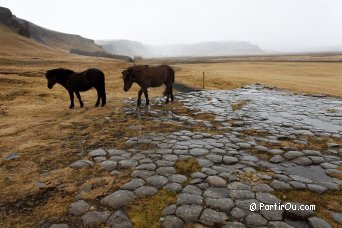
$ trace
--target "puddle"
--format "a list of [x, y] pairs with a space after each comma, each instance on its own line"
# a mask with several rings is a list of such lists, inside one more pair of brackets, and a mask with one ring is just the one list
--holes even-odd
[[317, 182], [332, 182], [333, 180], [331, 177], [325, 174], [325, 170], [319, 166], [300, 166], [293, 163], [285, 162], [280, 165], [279, 164], [275, 164], [265, 161], [259, 161], [258, 164], [262, 167], [270, 169], [274, 168], [281, 171], [285, 172], [287, 175], [292, 174], [304, 177]]
[[336, 132], [342, 131], [342, 127], [341, 125], [333, 124], [329, 122], [317, 119], [308, 118], [307, 116], [303, 115], [293, 115], [289, 113], [282, 113], [278, 116], [271, 115], [266, 113], [262, 113], [261, 116], [268, 119], [268, 122], [281, 123], [285, 123], [294, 125], [297, 124], [301, 124], [307, 126], [311, 126], [317, 129], [319, 129], [330, 132]]
[[332, 182], [333, 179], [325, 174], [325, 170], [319, 166], [301, 166], [293, 164], [292, 166], [292, 164], [288, 167], [282, 167], [282, 170], [286, 171], [290, 174], [293, 174], [307, 178], [314, 181], [321, 182]]
[[[294, 94], [279, 90], [271, 90], [259, 85], [252, 85], [245, 88], [227, 91], [217, 90], [209, 91], [193, 92], [191, 100], [184, 105], [193, 109], [198, 109], [204, 112], [208, 112], [228, 118], [239, 118], [248, 117], [245, 119], [254, 121], [251, 127], [259, 128], [266, 126], [263, 124], [268, 123], [272, 129], [272, 123], [278, 125], [282, 123], [292, 126], [296, 126], [295, 129], [309, 129], [312, 133], [319, 132], [317, 133], [325, 132], [335, 134], [342, 134], [342, 115], [334, 114], [325, 111], [332, 107], [337, 110], [342, 107], [342, 100], [329, 97], [319, 97], [299, 95]], [[249, 103], [240, 110], [234, 112], [229, 108], [231, 103], [235, 103], [242, 100], [249, 100]], [[287, 129], [276, 129], [282, 131], [287, 131]], [[185, 95], [184, 99], [188, 99]]]
[[304, 123], [312, 126], [318, 128], [322, 129], [326, 131], [331, 131], [335, 132], [342, 131], [342, 126], [333, 124], [329, 122], [324, 121], [317, 119], [312, 119], [305, 116], [302, 116], [302, 123]]

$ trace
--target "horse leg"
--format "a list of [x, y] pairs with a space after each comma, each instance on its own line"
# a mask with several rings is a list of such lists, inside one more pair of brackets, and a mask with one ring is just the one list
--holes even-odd
[[173, 91], [173, 87], [171, 85], [170, 92], [171, 98], [171, 102], [175, 101], [174, 100]]
[[71, 110], [74, 106], [74, 92], [72, 91], [68, 91], [69, 93], [70, 98], [70, 102], [71, 102], [69, 107]]
[[166, 103], [165, 101], [166, 104], [169, 103], [170, 91], [170, 87], [167, 86], [165, 90], [166, 96], [167, 94]]
[[169, 103], [169, 96], [170, 96], [168, 92], [167, 96], [165, 104], [166, 102], [166, 104]]
[[105, 90], [103, 87], [101, 90], [101, 97], [102, 101], [101, 106], [102, 108], [106, 103], [106, 95]]
[[84, 105], [81, 99], [80, 93], [77, 91], [75, 93], [79, 101], [80, 105], [80, 107], [83, 107]]
[[146, 102], [146, 106], [150, 105], [149, 104], [149, 100], [148, 93], [147, 89], [146, 89], [143, 91], [145, 96]]
[[100, 93], [98, 89], [96, 87], [97, 94], [98, 98], [97, 96], [97, 101], [95, 105], [95, 107], [98, 107], [100, 103]]
[[141, 96], [143, 92], [143, 89], [140, 89], [138, 93], [138, 96], [137, 107], [140, 107], [141, 103]]

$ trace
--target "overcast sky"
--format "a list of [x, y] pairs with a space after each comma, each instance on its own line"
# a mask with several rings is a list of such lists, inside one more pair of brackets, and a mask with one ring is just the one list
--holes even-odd
[[0, 0], [0, 6], [8, 7], [17, 16], [47, 28], [54, 30], [68, 33], [79, 34], [85, 37], [95, 39], [127, 39], [139, 41], [148, 44], [167, 44], [190, 43], [206, 41], [221, 41], [225, 40], [248, 41], [258, 45], [262, 48], [268, 50], [293, 51], [316, 47], [337, 46], [342, 47], [342, 0], [95, 0], [58, 0], [54, 1], [42, 0]]

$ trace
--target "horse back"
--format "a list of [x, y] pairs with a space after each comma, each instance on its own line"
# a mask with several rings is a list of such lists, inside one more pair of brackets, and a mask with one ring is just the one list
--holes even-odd
[[101, 70], [94, 68], [90, 68], [92, 69], [89, 69], [83, 72], [83, 73], [89, 82], [94, 82], [92, 83], [100, 82], [98, 83], [104, 82], [104, 74]]
[[159, 65], [161, 66], [156, 66], [160, 69], [162, 76], [163, 74], [165, 78], [165, 82], [170, 83], [172, 84], [174, 81], [174, 75], [175, 73], [173, 69], [168, 65]]
[[158, 66], [150, 67], [146, 70], [150, 71], [148, 75], [153, 79], [151, 80], [156, 82], [156, 84], [169, 83], [173, 83], [174, 81], [174, 71], [170, 66], [166, 65], [162, 65]]
[[71, 83], [75, 90], [80, 91], [86, 91], [94, 87], [97, 88], [103, 88], [104, 86], [104, 75], [102, 71], [98, 69], [92, 68], [80, 73], [76, 73], [71, 76]]

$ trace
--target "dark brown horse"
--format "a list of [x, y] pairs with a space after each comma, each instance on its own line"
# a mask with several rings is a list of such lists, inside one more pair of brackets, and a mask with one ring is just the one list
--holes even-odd
[[89, 69], [80, 73], [76, 73], [71, 70], [60, 68], [54, 69], [46, 71], [46, 77], [48, 81], [48, 88], [52, 89], [55, 83], [61, 84], [69, 93], [71, 103], [69, 108], [74, 108], [74, 93], [75, 93], [80, 103], [80, 106], [83, 107], [83, 103], [79, 92], [87, 91], [94, 87], [96, 89], [98, 97], [95, 106], [97, 107], [100, 103], [100, 97], [102, 100], [101, 106], [104, 106], [106, 104], [105, 81], [104, 73], [98, 69]]
[[175, 100], [174, 99], [172, 89], [174, 81], [174, 70], [170, 66], [166, 65], [155, 66], [141, 65], [137, 65], [128, 68], [122, 72], [124, 83], [124, 91], [128, 91], [131, 87], [134, 82], [138, 84], [141, 88], [138, 93], [138, 97], [137, 106], [139, 107], [141, 104], [141, 96], [143, 92], [146, 99], [146, 105], [149, 105], [148, 91], [146, 90], [150, 87], [160, 87], [163, 83], [166, 87], [163, 96], [167, 96], [166, 103], [170, 102], [169, 101], [169, 97], [171, 97], [171, 101]]

